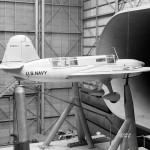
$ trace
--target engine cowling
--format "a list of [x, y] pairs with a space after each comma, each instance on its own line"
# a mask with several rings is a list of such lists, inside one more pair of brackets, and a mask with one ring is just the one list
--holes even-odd
[[116, 65], [121, 67], [130, 69], [131, 68], [135, 68], [133, 69], [139, 68], [144, 66], [146, 64], [144, 62], [133, 59], [119, 59], [116, 61]]

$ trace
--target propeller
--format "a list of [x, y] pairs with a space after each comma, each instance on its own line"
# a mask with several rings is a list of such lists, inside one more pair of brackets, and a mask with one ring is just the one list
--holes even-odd
[[112, 92], [108, 94], [107, 93], [104, 97], [103, 95], [103, 99], [108, 100], [113, 103], [115, 103], [119, 101], [120, 99], [120, 94], [116, 92]]
[[102, 97], [105, 93], [106, 92], [102, 89], [98, 91], [96, 90], [92, 90], [94, 91], [89, 92], [90, 95], [98, 97]]

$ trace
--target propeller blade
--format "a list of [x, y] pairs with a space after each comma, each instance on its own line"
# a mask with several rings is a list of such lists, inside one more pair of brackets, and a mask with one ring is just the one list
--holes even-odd
[[110, 102], [115, 103], [120, 100], [120, 94], [116, 92], [112, 92], [102, 97], [106, 100], [109, 100]]

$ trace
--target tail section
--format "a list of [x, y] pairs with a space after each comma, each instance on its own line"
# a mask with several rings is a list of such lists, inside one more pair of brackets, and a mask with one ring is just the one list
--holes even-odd
[[27, 36], [23, 35], [17, 35], [15, 36], [14, 36], [10, 38], [6, 48], [5, 53], [3, 58], [2, 63], [7, 64], [21, 64], [31, 61], [35, 60], [40, 59], [31, 41]]

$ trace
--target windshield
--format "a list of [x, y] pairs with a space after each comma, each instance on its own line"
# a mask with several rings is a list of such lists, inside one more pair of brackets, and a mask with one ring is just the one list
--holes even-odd
[[115, 63], [115, 56], [113, 55], [108, 55], [107, 58], [107, 63]]
[[64, 58], [66, 57], [62, 58], [52, 58], [52, 61], [53, 67], [64, 67], [73, 66], [77, 66], [78, 64], [77, 58], [76, 57], [70, 58], [66, 58], [68, 57]]

